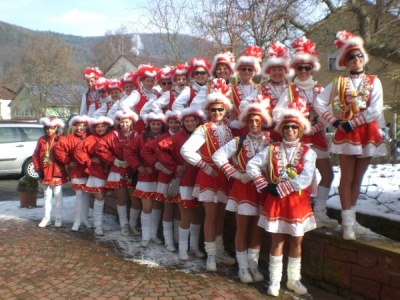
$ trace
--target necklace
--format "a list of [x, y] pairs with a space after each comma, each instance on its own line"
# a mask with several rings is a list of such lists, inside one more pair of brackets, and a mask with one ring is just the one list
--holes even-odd
[[[268, 83], [268, 85], [277, 99], [279, 99], [281, 94], [282, 94], [283, 85], [281, 84], [275, 84]], [[282, 83], [284, 81], [280, 82]], [[279, 88], [279, 92], [278, 90]]]
[[52, 162], [50, 155], [50, 152], [52, 148], [55, 137], [52, 138], [50, 144], [49, 143], [50, 138], [49, 136], [49, 140], [46, 141], [45, 148], [45, 154], [43, 160], [43, 165], [45, 168], [49, 166]]
[[304, 90], [300, 89], [300, 92], [301, 90], [306, 99], [306, 103], [308, 104], [312, 104], [314, 96], [313, 89], [309, 90]]
[[295, 168], [293, 163], [294, 159], [297, 155], [296, 155], [300, 148], [298, 143], [292, 151], [290, 158], [288, 159], [287, 149], [283, 143], [281, 144], [282, 156], [282, 160], [283, 164], [285, 167], [281, 178], [290, 180], [297, 176], [297, 172]]

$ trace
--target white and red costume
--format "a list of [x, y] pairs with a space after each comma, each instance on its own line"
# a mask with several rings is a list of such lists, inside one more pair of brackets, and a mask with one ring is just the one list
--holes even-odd
[[[93, 88], [89, 88], [87, 92], [84, 93], [82, 97], [80, 111], [80, 115], [86, 115], [88, 114], [89, 106], [100, 98], [96, 90], [93, 85]], [[89, 80], [94, 77], [97, 81], [97, 79], [103, 76], [103, 73], [96, 67], [92, 68], [88, 67], [84, 71], [82, 75], [84, 80]]]

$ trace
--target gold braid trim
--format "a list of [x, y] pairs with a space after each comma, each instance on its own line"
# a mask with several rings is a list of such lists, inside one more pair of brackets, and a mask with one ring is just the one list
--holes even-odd
[[270, 145], [269, 156], [269, 175], [271, 182], [271, 183], [276, 184], [280, 183], [281, 179], [280, 178], [275, 176], [274, 172], [273, 157], [273, 151], [275, 146], [274, 145]]
[[[335, 78], [332, 85], [331, 95], [330, 96], [330, 101], [333, 115], [338, 119], [341, 120], [347, 121], [353, 118], [353, 111], [351, 107], [347, 106], [345, 98], [346, 84], [344, 77], [340, 76], [336, 78]], [[335, 106], [335, 100], [334, 102], [335, 95], [338, 95], [338, 100], [339, 98], [338, 104], [340, 105], [339, 110], [339, 112]], [[347, 118], [345, 115], [348, 114]]]

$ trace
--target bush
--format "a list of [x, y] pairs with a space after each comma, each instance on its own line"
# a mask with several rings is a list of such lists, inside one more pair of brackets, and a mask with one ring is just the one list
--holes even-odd
[[38, 190], [38, 180], [34, 178], [27, 176], [25, 176], [20, 179], [19, 178], [17, 189], [18, 192], [37, 192]]

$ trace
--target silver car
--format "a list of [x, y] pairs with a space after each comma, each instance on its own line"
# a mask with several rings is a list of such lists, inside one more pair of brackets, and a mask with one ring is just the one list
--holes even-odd
[[0, 121], [0, 175], [17, 174], [22, 174], [37, 178], [38, 178], [38, 174], [35, 172], [32, 161], [32, 156], [39, 138], [44, 135], [43, 127], [44, 126], [38, 123], [17, 121]]

